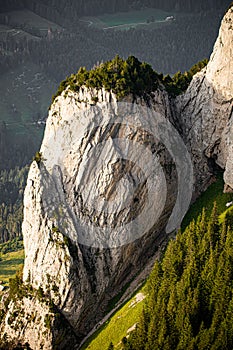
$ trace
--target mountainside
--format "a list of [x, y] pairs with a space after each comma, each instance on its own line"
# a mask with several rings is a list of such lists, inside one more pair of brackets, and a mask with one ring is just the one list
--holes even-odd
[[0, 11], [4, 10], [21, 9], [25, 7], [29, 8], [43, 16], [53, 18], [60, 16], [62, 13], [69, 16], [92, 15], [109, 12], [109, 13], [123, 11], [127, 11], [131, 9], [138, 9], [144, 7], [151, 7], [160, 8], [165, 10], [192, 11], [196, 12], [212, 8], [223, 8], [227, 6], [229, 2], [225, 0], [210, 0], [203, 2], [204, 1], [184, 0], [178, 0], [174, 1], [170, 0], [162, 1], [164, 0], [123, 0], [119, 1], [113, 0], [103, 0], [98, 2], [98, 4], [91, 0], [74, 2], [70, 0], [68, 1], [59, 1], [59, 3], [55, 0], [36, 0], [32, 1], [24, 0], [2, 0], [0, 7]]
[[[164, 259], [171, 264], [165, 263], [166, 269], [160, 270], [159, 281], [154, 279], [156, 275], [152, 272], [144, 285], [138, 287], [132, 297], [107, 319], [103, 319], [99, 327], [91, 332], [82, 346], [81, 350], [109, 350], [111, 341], [115, 350], [121, 350], [125, 347], [129, 349], [133, 346], [139, 350], [139, 346], [150, 349], [156, 349], [159, 344], [147, 344], [152, 332], [155, 336], [149, 340], [157, 339], [155, 334], [160, 334], [159, 341], [162, 349], [166, 343], [173, 344], [170, 348], [175, 349], [177, 344], [182, 338], [191, 344], [197, 344], [195, 337], [192, 332], [193, 330], [201, 336], [201, 330], [207, 333], [206, 342], [202, 341], [202, 345], [206, 350], [205, 345], [209, 346], [208, 341], [214, 343], [213, 338], [224, 342], [228, 339], [225, 344], [229, 345], [233, 335], [226, 330], [225, 323], [221, 321], [221, 327], [210, 326], [212, 320], [220, 315], [215, 307], [216, 315], [213, 311], [210, 296], [216, 294], [216, 290], [206, 293], [206, 299], [203, 293], [199, 294], [196, 305], [202, 305], [200, 308], [190, 308], [190, 299], [182, 297], [192, 293], [197, 286], [195, 282], [202, 281], [203, 288], [209, 288], [209, 283], [216, 286], [216, 275], [212, 274], [211, 267], [217, 268], [218, 264], [209, 264], [212, 258], [209, 249], [212, 246], [207, 243], [213, 236], [213, 226], [207, 223], [213, 220], [213, 207], [215, 214], [215, 222], [221, 212], [219, 221], [220, 225], [216, 224], [216, 238], [215, 243], [219, 242], [221, 236], [221, 245], [218, 249], [217, 257], [223, 256], [227, 245], [223, 238], [227, 232], [224, 227], [229, 226], [228, 234], [231, 235], [232, 229], [232, 206], [226, 210], [226, 204], [232, 201], [233, 193], [223, 193], [223, 181], [222, 174], [218, 173], [216, 181], [208, 187], [189, 209], [182, 223], [181, 233], [170, 240], [156, 264], [162, 266]], [[226, 311], [230, 299], [226, 298], [223, 303], [221, 299], [221, 319], [227, 318], [227, 322], [232, 323], [233, 313]], [[223, 294], [226, 289], [231, 290], [228, 280], [221, 279]], [[207, 313], [209, 321], [204, 327], [200, 328], [201, 324], [199, 320], [204, 318]], [[204, 275], [194, 279], [194, 275], [205, 269]], [[218, 303], [222, 293], [218, 293], [214, 301]], [[212, 310], [204, 313], [202, 309], [204, 300], [206, 303], [205, 310]], [[205, 266], [199, 262], [204, 261], [208, 255], [210, 259], [206, 261]], [[176, 288], [174, 284], [178, 281], [175, 296], [172, 290]], [[187, 250], [185, 241], [192, 248]], [[225, 332], [229, 337], [221, 336]], [[180, 322], [178, 330], [176, 322]], [[198, 266], [198, 270], [191, 267]], [[158, 330], [151, 332], [151, 328]], [[157, 317], [153, 316], [158, 311]], [[185, 282], [186, 288], [182, 287]], [[166, 304], [165, 308], [160, 306]], [[186, 344], [183, 349], [188, 348]], [[207, 236], [207, 226], [208, 228], [208, 239]], [[153, 271], [157, 269], [155, 265]], [[145, 317], [145, 307], [147, 316]], [[182, 343], [178, 344], [182, 348]], [[182, 267], [183, 271], [177, 266]], [[218, 233], [222, 230], [222, 234]]]
[[[15, 343], [28, 343], [32, 349], [65, 349], [71, 344], [76, 347], [85, 335], [106, 313], [108, 302], [148, 264], [156, 258], [160, 246], [179, 226], [190, 202], [194, 185], [193, 199], [211, 182], [213, 170], [216, 164], [225, 170], [225, 185], [228, 190], [233, 189], [232, 160], [232, 62], [231, 58], [233, 7], [231, 7], [223, 19], [216, 45], [207, 67], [195, 75], [187, 91], [175, 98], [168, 94], [158, 76], [147, 91], [145, 83], [137, 72], [147, 72], [146, 65], [135, 62], [131, 71], [125, 62], [125, 74], [129, 75], [132, 87], [123, 97], [113, 92], [111, 84], [101, 87], [101, 77], [83, 71], [83, 85], [74, 76], [55, 99], [50, 109], [42, 146], [30, 168], [24, 199], [24, 215], [23, 230], [25, 249], [25, 262], [22, 282], [19, 277], [10, 294], [5, 300], [5, 310], [2, 314], [1, 336], [3, 341], [11, 340]], [[123, 76], [119, 79], [118, 64], [113, 60], [111, 69], [112, 77], [106, 69], [107, 82], [116, 82], [115, 89], [127, 86]], [[98, 89], [92, 86], [94, 77], [100, 85]], [[149, 85], [151, 76], [148, 72], [147, 80]], [[86, 74], [89, 74], [88, 87], [86, 81]]]
[[226, 186], [232, 188], [233, 181], [232, 162], [232, 119], [233, 113], [232, 102], [233, 80], [232, 45], [232, 35], [233, 31], [232, 22], [232, 10], [230, 9], [223, 19], [221, 26], [220, 31], [207, 67], [195, 76], [185, 94], [177, 98], [176, 105], [177, 110], [176, 113], [179, 117], [179, 121], [181, 122], [182, 134], [189, 146], [195, 163], [198, 164], [197, 171], [202, 173], [205, 178], [205, 171], [202, 162], [212, 164], [216, 163], [223, 169], [225, 169], [224, 177]]

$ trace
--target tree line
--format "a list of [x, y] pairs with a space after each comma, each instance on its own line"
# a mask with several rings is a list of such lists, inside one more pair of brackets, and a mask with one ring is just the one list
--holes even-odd
[[[215, 41], [220, 23], [219, 12], [210, 10], [204, 13], [186, 15], [171, 23], [167, 23], [161, 27], [149, 29], [136, 28], [124, 31], [110, 30], [100, 30], [92, 26], [88, 27], [77, 20], [74, 25], [72, 25], [63, 32], [55, 33], [52, 40], [47, 37], [41, 38], [36, 41], [19, 39], [15, 36], [2, 39], [1, 45], [2, 49], [0, 56], [0, 68], [2, 73], [13, 68], [17, 65], [30, 60], [38, 65], [42, 71], [46, 73], [50, 78], [59, 82], [67, 76], [76, 71], [80, 67], [85, 65], [89, 69], [98, 62], [109, 60], [117, 54], [126, 59], [130, 54], [137, 57], [142, 61], [149, 62], [156, 71], [170, 74], [175, 72], [188, 70], [194, 63], [210, 55]], [[14, 56], [8, 53], [14, 51]]]
[[[110, 30], [101, 30], [78, 23], [72, 29], [72, 33], [68, 32], [64, 33], [64, 37], [55, 37], [53, 41], [43, 40], [40, 45], [36, 45], [31, 55], [32, 59], [39, 64], [48, 75], [57, 81], [61, 81], [67, 76], [76, 71], [79, 67], [84, 66], [89, 69], [99, 62], [109, 60], [117, 54], [125, 59], [131, 55], [135, 56], [141, 61], [148, 62], [157, 72], [161, 72], [165, 74], [174, 74], [178, 71], [186, 71], [197, 62], [207, 57], [209, 57], [216, 39], [220, 23], [220, 19], [219, 14], [212, 11], [204, 14], [192, 14], [182, 17], [178, 20], [158, 28], [148, 29], [137, 28], [124, 31]], [[36, 51], [40, 50], [40, 54]]]

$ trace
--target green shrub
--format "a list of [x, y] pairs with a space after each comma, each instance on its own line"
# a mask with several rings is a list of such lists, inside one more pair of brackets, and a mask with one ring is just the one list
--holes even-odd
[[24, 247], [23, 243], [22, 238], [16, 237], [16, 238], [12, 240], [5, 243], [0, 244], [0, 251], [3, 255], [4, 254], [11, 252], [15, 252], [20, 250], [24, 248]]
[[92, 101], [96, 104], [98, 101], [98, 96], [93, 96], [92, 99]]
[[52, 287], [52, 291], [56, 294], [58, 294], [59, 290], [58, 286], [54, 283]]
[[21, 298], [25, 295], [25, 292], [23, 286], [23, 279], [22, 281], [23, 273], [23, 267], [18, 271], [17, 272], [15, 278], [10, 278], [9, 281], [9, 298], [15, 300], [16, 297]]
[[208, 61], [207, 59], [204, 59], [193, 66], [189, 71], [182, 73], [179, 71], [172, 77], [169, 75], [165, 75], [167, 76], [163, 77], [162, 81], [168, 93], [175, 97], [185, 91], [188, 87], [193, 77], [196, 73], [200, 71], [207, 65]]
[[36, 152], [35, 156], [34, 156], [33, 160], [36, 161], [37, 164], [40, 164], [42, 160], [42, 153], [40, 152]]
[[42, 288], [43, 287], [39, 287], [37, 291], [37, 296], [39, 300], [43, 300], [45, 296], [44, 292]]
[[46, 328], [50, 330], [52, 325], [52, 321], [51, 316], [52, 315], [46, 314], [44, 320], [44, 325]]

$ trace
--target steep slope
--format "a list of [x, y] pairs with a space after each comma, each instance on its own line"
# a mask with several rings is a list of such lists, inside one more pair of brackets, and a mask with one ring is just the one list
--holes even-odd
[[233, 336], [232, 281], [233, 266], [232, 261], [232, 214], [219, 226], [216, 205], [209, 218], [204, 211], [196, 222], [192, 221], [183, 234], [178, 234], [176, 239], [170, 241], [163, 257], [160, 262], [156, 262], [147, 284], [148, 295], [144, 311], [135, 332], [131, 333], [127, 341], [126, 337], [119, 348], [126, 350], [177, 349], [196, 349], [200, 350], [211, 349], [232, 349], [233, 343]]
[[[122, 342], [123, 337], [129, 337], [135, 326], [135, 325], [142, 321], [142, 309], [147, 303], [148, 297], [153, 300], [153, 293], [154, 285], [151, 286], [150, 293], [148, 293], [148, 285], [150, 285], [147, 280], [146, 284], [138, 290], [136, 296], [133, 297], [108, 319], [108, 321], [103, 320], [103, 324], [97, 329], [93, 329], [95, 330], [94, 334], [91, 334], [81, 348], [82, 350], [86, 349], [91, 350], [108, 350], [109, 345], [112, 341], [115, 350], [122, 349], [126, 339]], [[183, 228], [187, 228], [193, 220], [197, 221], [198, 216], [202, 215], [203, 208], [206, 208], [205, 212], [206, 222], [210, 216], [215, 203], [218, 202], [217, 207], [218, 213], [223, 213], [219, 216], [222, 218], [222, 223], [225, 216], [226, 203], [230, 202], [233, 198], [233, 193], [223, 193], [223, 184], [222, 177], [219, 176], [218, 180], [209, 186], [207, 190], [200, 196], [190, 208], [185, 217], [185, 219], [182, 223]], [[159, 260], [161, 261], [167, 250], [167, 247], [162, 256]], [[153, 275], [151, 272], [149, 279], [150, 282], [153, 278]], [[146, 296], [146, 298], [142, 300], [140, 299], [140, 295]], [[169, 276], [172, 280], [171, 276], [174, 271], [170, 265], [172, 272]], [[134, 304], [137, 297], [139, 302], [139, 303]], [[170, 337], [170, 328], [167, 332]], [[184, 249], [182, 250], [184, 257], [185, 255]], [[151, 347], [152, 350], [157, 347]], [[187, 233], [185, 235], [187, 238]], [[151, 315], [153, 314], [149, 311]]]
[[[33, 162], [29, 174], [24, 200], [24, 218], [23, 229], [25, 249], [24, 283], [32, 286], [35, 290], [43, 290], [46, 300], [52, 300], [59, 312], [63, 314], [75, 333], [77, 345], [82, 338], [103, 316], [110, 300], [121, 291], [122, 287], [133, 279], [156, 253], [158, 246], [166, 237], [165, 226], [176, 200], [174, 195], [175, 168], [169, 168], [171, 161], [168, 152], [163, 152], [161, 158], [167, 167], [167, 199], [163, 194], [165, 181], [156, 181], [155, 203], [166, 200], [166, 207], [164, 201], [159, 208], [157, 220], [151, 211], [154, 206], [142, 215], [141, 222], [134, 221], [134, 217], [141, 213], [147, 204], [148, 188], [145, 176], [138, 166], [129, 161], [118, 161], [125, 144], [111, 148], [112, 139], [119, 137], [155, 147], [155, 142], [150, 134], [139, 128], [131, 128], [122, 123], [109, 124], [109, 114], [116, 118], [116, 114], [121, 115], [119, 111], [120, 107], [113, 94], [102, 89], [98, 91], [88, 89], [83, 87], [78, 93], [65, 91], [57, 98], [50, 111], [43, 143], [41, 148], [42, 158]], [[12, 338], [17, 338], [23, 342], [27, 342], [36, 350], [42, 343], [42, 339], [36, 339], [29, 323], [23, 332], [19, 329], [10, 330], [5, 318], [6, 325], [2, 331], [7, 333]], [[103, 150], [103, 161], [107, 161], [104, 171], [94, 172], [98, 154], [93, 154], [87, 168], [85, 155], [92, 150], [93, 145], [103, 142], [106, 138], [110, 140], [106, 142], [107, 150]], [[167, 93], [159, 89], [154, 94], [155, 103], [154, 108], [163, 115], [171, 115]], [[43, 348], [54, 348], [56, 339], [56, 318], [51, 316], [51, 333], [43, 341]], [[105, 209], [105, 203], [100, 200], [103, 195], [109, 198], [110, 208]], [[94, 203], [93, 192], [97, 195], [99, 190], [98, 203], [89, 209], [88, 204]], [[138, 100], [139, 105], [135, 104], [137, 115], [140, 122], [140, 104], [145, 102]], [[107, 236], [115, 229], [116, 234], [119, 227], [121, 236]], [[133, 105], [129, 96], [128, 107], [132, 117]], [[93, 106], [93, 99], [97, 94], [100, 102]], [[130, 226], [132, 221], [133, 228], [122, 230], [121, 225]], [[41, 309], [35, 305], [34, 312], [42, 313]], [[41, 323], [45, 322], [47, 310], [42, 316]], [[24, 298], [21, 303], [21, 309], [26, 307]], [[149, 161], [146, 171], [152, 172]], [[66, 348], [67, 343], [61, 343], [59, 347]], [[116, 178], [121, 184], [116, 188]], [[10, 308], [10, 315], [15, 312]], [[106, 221], [109, 227], [105, 230]], [[122, 203], [127, 205], [122, 209]], [[111, 213], [116, 210], [116, 216]], [[112, 199], [115, 206], [111, 206]], [[144, 232], [150, 231], [142, 237]]]
[[204, 179], [209, 166], [215, 162], [225, 171], [224, 177], [226, 185], [226, 190], [229, 187], [233, 188], [232, 150], [233, 134], [232, 128], [233, 106], [233, 73], [232, 50], [233, 27], [232, 24], [233, 12], [232, 7], [225, 16], [222, 22], [218, 38], [215, 44], [214, 50], [211, 56], [208, 66], [194, 77], [186, 93], [178, 98], [176, 102], [177, 114], [181, 120], [182, 132], [187, 143], [190, 147], [190, 151], [196, 164], [196, 174], [202, 174]]
[[[116, 155], [120, 155], [123, 150], [112, 149], [112, 139], [124, 136], [138, 140], [147, 136], [145, 132], [126, 129], [124, 124], [109, 124], [109, 113], [119, 113], [115, 96], [103, 90], [93, 91], [83, 88], [79, 93], [63, 92], [51, 109], [41, 150], [43, 159], [39, 165], [35, 161], [29, 173], [28, 184], [25, 194], [25, 207], [23, 228], [26, 256], [24, 274], [24, 281], [29, 280], [35, 289], [40, 286], [56, 300], [55, 302], [63, 312], [80, 337], [102, 316], [108, 301], [113, 296], [143, 268], [148, 258], [154, 255], [161, 240], [158, 236], [164, 227], [167, 215], [174, 205], [172, 194], [172, 182], [170, 173], [170, 196], [167, 201], [164, 216], [160, 218], [153, 235], [149, 234], [140, 240], [136, 240], [142, 234], [134, 232], [134, 239], [130, 238], [133, 232], [126, 229], [120, 236], [112, 236], [108, 240], [109, 230], [103, 231], [107, 223], [112, 231], [123, 224], [132, 221], [132, 205], [122, 209], [122, 203], [127, 203], [131, 188], [136, 181], [137, 187], [136, 195], [141, 199], [134, 202], [133, 207], [136, 214], [145, 204], [148, 186], [137, 184], [143, 177], [139, 169], [128, 162], [120, 162]], [[100, 154], [90, 155], [107, 138], [106, 149], [101, 154], [106, 165], [103, 170], [100, 163], [95, 171], [97, 157], [101, 158]], [[157, 108], [162, 108], [163, 113], [170, 114], [168, 102], [162, 92], [158, 91], [156, 100], [161, 101]], [[104, 200], [101, 204], [101, 196], [113, 198], [115, 207], [106, 208]], [[99, 108], [91, 106], [92, 94], [98, 94], [99, 100], [103, 99]], [[54, 282], [58, 289], [59, 299], [54, 296], [53, 285], [48, 285], [48, 279]], [[158, 195], [163, 189], [158, 182]], [[115, 189], [117, 178], [121, 185]], [[129, 173], [129, 178], [124, 178], [125, 173]], [[90, 161], [86, 157], [89, 151]], [[112, 215], [113, 209], [118, 214]], [[95, 206], [95, 196], [98, 200]], [[97, 111], [101, 114], [98, 119]]]
[[[110, 87], [97, 89], [79, 85], [73, 81], [55, 100], [50, 110], [43, 142], [29, 173], [24, 200], [24, 218], [23, 229], [25, 249], [25, 263], [22, 283], [16, 291], [17, 296], [22, 288], [27, 288], [25, 293], [18, 303], [14, 300], [6, 303], [1, 328], [2, 338], [8, 336], [16, 342], [29, 343], [33, 349], [67, 348], [71, 342], [75, 346], [101, 318], [106, 311], [108, 302], [150, 262], [155, 258], [158, 248], [179, 225], [191, 199], [192, 191], [192, 163], [194, 168], [195, 197], [211, 180], [211, 166], [214, 160], [224, 169], [226, 165], [225, 180], [227, 186], [232, 187], [231, 131], [232, 111], [232, 71], [231, 55], [233, 8], [224, 17], [215, 49], [207, 68], [195, 76], [187, 92], [175, 100], [169, 96], [158, 80], [156, 89], [143, 98], [130, 93], [119, 102]], [[25, 315], [18, 310], [25, 310], [30, 314], [35, 313], [38, 328], [26, 320]], [[137, 88], [143, 86], [143, 81], [133, 73], [131, 78]], [[38, 330], [45, 332], [44, 327], [48, 322], [48, 315], [52, 316], [43, 339], [36, 334]], [[52, 310], [41, 307], [42, 301], [53, 305]], [[10, 317], [25, 327], [16, 327], [14, 322], [8, 322]], [[192, 161], [183, 143], [182, 137], [189, 149]], [[126, 83], [116, 80], [116, 86]], [[26, 296], [29, 289], [34, 296]], [[37, 302], [38, 292], [43, 298]], [[180, 131], [181, 138], [173, 125]]]

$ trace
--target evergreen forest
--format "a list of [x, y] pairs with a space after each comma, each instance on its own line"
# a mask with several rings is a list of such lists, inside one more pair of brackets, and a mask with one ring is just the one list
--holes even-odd
[[210, 217], [206, 216], [205, 209], [196, 221], [192, 221], [183, 233], [179, 232], [175, 239], [170, 241], [161, 260], [156, 262], [147, 284], [147, 297], [143, 312], [134, 332], [127, 338], [122, 339], [124, 350], [150, 350], [154, 349], [201, 350], [214, 349], [229, 350], [233, 348], [233, 213], [232, 209], [226, 211], [220, 224], [217, 205], [215, 204]]

